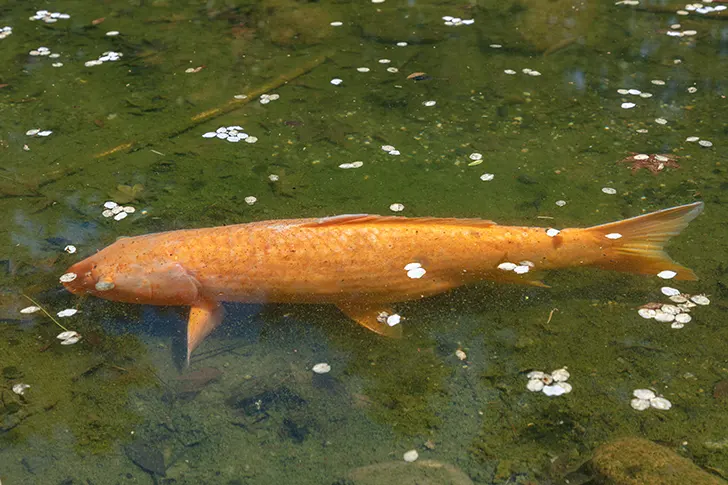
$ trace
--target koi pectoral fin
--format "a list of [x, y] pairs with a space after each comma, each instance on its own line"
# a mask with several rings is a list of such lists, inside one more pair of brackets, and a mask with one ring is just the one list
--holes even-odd
[[189, 364], [191, 354], [208, 335], [219, 325], [223, 318], [224, 312], [220, 303], [212, 301], [196, 302], [191, 308], [187, 328], [187, 364]]
[[400, 325], [391, 326], [386, 323], [386, 317], [394, 313], [391, 308], [381, 305], [352, 302], [337, 303], [337, 307], [350, 318], [364, 327], [378, 334], [394, 338], [402, 338], [402, 329]]

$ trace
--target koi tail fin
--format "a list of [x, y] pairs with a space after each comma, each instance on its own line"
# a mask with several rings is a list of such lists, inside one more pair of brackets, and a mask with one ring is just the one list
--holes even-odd
[[664, 246], [670, 238], [677, 235], [694, 219], [703, 211], [704, 205], [702, 201], [670, 208], [620, 221], [592, 227], [585, 230], [602, 240], [604, 257], [593, 264], [599, 268], [617, 271], [655, 275], [666, 270], [675, 272], [674, 280], [698, 280], [697, 276], [692, 270], [674, 262], [664, 250]]

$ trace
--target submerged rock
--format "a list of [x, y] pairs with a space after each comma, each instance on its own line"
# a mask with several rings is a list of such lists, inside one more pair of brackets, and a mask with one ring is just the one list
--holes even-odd
[[669, 449], [642, 438], [628, 437], [612, 441], [601, 446], [596, 450], [592, 459], [591, 466], [597, 477], [596, 483], [614, 485], [727, 485], [725, 481], [704, 471], [692, 462]]

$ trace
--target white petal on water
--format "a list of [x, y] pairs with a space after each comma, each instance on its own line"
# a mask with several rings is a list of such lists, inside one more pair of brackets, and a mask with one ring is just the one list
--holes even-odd
[[25, 314], [31, 314], [41, 310], [41, 308], [37, 306], [29, 306], [20, 310], [20, 313]]
[[553, 228], [549, 228], [546, 232], [547, 236], [551, 237], [555, 237], [560, 234], [561, 231], [557, 229]]
[[436, 101], [432, 100], [429, 100], [422, 103], [422, 104], [427, 107], [435, 106], [436, 105]]
[[696, 142], [700, 140], [700, 138], [696, 136], [689, 136], [691, 137], [687, 137], [686, 140], [688, 142]]
[[217, 133], [215, 132], [207, 132], [202, 135], [203, 138], [213, 138], [217, 136]]
[[419, 456], [417, 451], [413, 449], [408, 451], [404, 453], [403, 458], [405, 462], [413, 462], [417, 460]]
[[61, 341], [61, 345], [72, 345], [76, 343], [80, 340], [80, 336], [75, 336]]
[[75, 246], [71, 245], [67, 245], [66, 247], [65, 245], [64, 251], [70, 254], [74, 254], [77, 250], [77, 249]]
[[660, 410], [669, 410], [672, 406], [671, 402], [663, 397], [655, 397], [649, 400], [651, 407]]
[[551, 375], [556, 382], [564, 382], [568, 380], [570, 376], [570, 374], [565, 367], [560, 369], [558, 369], [551, 372]]
[[408, 263], [404, 268], [405, 271], [410, 271], [410, 270], [422, 267], [421, 263], [413, 262], [412, 263]]
[[56, 339], [65, 340], [73, 337], [77, 337], [80, 335], [75, 331], [64, 331], [57, 335]]
[[254, 196], [246, 196], [244, 200], [246, 203], [247, 204], [252, 206], [253, 205], [257, 202], [257, 198]]
[[639, 411], [643, 411], [649, 408], [650, 406], [650, 400], [635, 398], [631, 400], [630, 404], [632, 408]]
[[559, 396], [567, 393], [572, 389], [567, 389], [566, 387], [561, 385], [562, 383], [556, 383], [556, 384], [544, 386], [542, 392], [548, 396]]
[[566, 201], [562, 200], [558, 200], [554, 203], [559, 207], [562, 207], [566, 205], [567, 203]]
[[665, 279], [670, 279], [674, 278], [677, 274], [677, 273], [671, 270], [665, 270], [660, 272], [656, 275], [660, 278]]
[[530, 266], [526, 265], [518, 265], [513, 268], [513, 271], [517, 274], [524, 274], [529, 272], [530, 270]]
[[674, 329], [680, 329], [684, 328], [685, 324], [677, 321], [673, 321], [671, 324], [671, 328]]
[[117, 213], [114, 217], [115, 220], [118, 221], [125, 219], [128, 215], [128, 213], [122, 210], [121, 212]]
[[469, 154], [469, 158], [474, 161], [482, 160], [483, 156], [481, 153], [476, 152]]
[[60, 317], [69, 317], [75, 315], [78, 311], [77, 309], [69, 308], [70, 309], [65, 309], [58, 312], [57, 311], [57, 316]]
[[108, 291], [114, 288], [115, 286], [113, 282], [109, 281], [98, 281], [95, 285], [95, 289], [102, 292], [104, 291]]
[[656, 310], [656, 314], [654, 318], [657, 321], [664, 323], [668, 323], [674, 321], [675, 317], [675, 315], [673, 314], [664, 312], [660, 310]]
[[357, 70], [359, 72], [365, 73], [370, 71], [370, 68], [366, 67], [358, 67]]
[[387, 325], [391, 327], [394, 326], [398, 325], [401, 321], [401, 316], [398, 314], [392, 314], [387, 317], [386, 320]]
[[30, 129], [32, 130], [28, 130], [26, 133], [27, 136], [33, 136], [37, 135], [40, 131], [39, 129]]
[[[713, 145], [714, 144], [710, 141], [706, 140], [699, 140], [698, 143], [700, 146], [705, 147], [712, 147]], [[38, 134], [41, 135], [42, 132]]]
[[690, 300], [694, 303], [695, 303], [699, 305], [709, 305], [710, 301], [708, 297], [702, 294], [698, 294], [700, 295], [694, 295], [690, 297]]
[[[672, 302], [680, 304], [682, 304], [687, 303], [688, 299], [685, 295], [681, 294], [677, 294], [675, 295], [671, 295], [669, 298]], [[683, 307], [683, 311], [685, 311], [684, 309]]]
[[59, 278], [60, 282], [65, 283], [70, 282], [76, 279], [78, 274], [70, 272], [64, 274]]
[[331, 371], [331, 366], [327, 363], [318, 363], [312, 367], [312, 371], [317, 374], [325, 374]]
[[102, 216], [106, 218], [112, 217], [114, 214], [112, 210], [106, 209], [107, 210], [102, 211]]
[[407, 272], [407, 276], [412, 279], [417, 279], [421, 278], [426, 274], [426, 270], [424, 268], [418, 267], [420, 268], [415, 268], [408, 271]]
[[252, 144], [256, 143], [258, 140], [258, 138], [254, 136], [246, 136], [248, 137], [244, 137], [246, 142]]
[[29, 385], [24, 383], [18, 383], [12, 386], [12, 391], [16, 394], [20, 395], [24, 395], [25, 391], [32, 386]]
[[635, 389], [633, 392], [633, 396], [639, 399], [648, 400], [653, 399], [651, 398], [657, 397], [656, 396], [655, 392], [649, 389]]
[[680, 314], [682, 310], [678, 307], [674, 305], [664, 304], [666, 305], [662, 305], [660, 309], [662, 312], [674, 315]]
[[626, 109], [630, 109], [635, 107], [636, 105], [635, 103], [629, 102], [623, 102], [625, 103], [621, 103], [621, 108]]
[[604, 236], [606, 237], [606, 238], [614, 240], [622, 238], [622, 234], [618, 233], [610, 233]]
[[112, 201], [108, 201], [104, 203], [104, 207], [108, 209], [112, 209], [118, 206], [118, 205], [116, 202]]
[[533, 378], [535, 379], [529, 379], [529, 380], [526, 386], [529, 391], [534, 392], [538, 392], [542, 391], [545, 385], [542, 380], [538, 378]]
[[655, 310], [646, 308], [642, 308], [638, 310], [639, 317], [640, 316], [646, 319], [650, 319], [655, 318], [656, 314], [657, 314]]
[[132, 206], [125, 206], [124, 208], [123, 206], [123, 211], [129, 214], [134, 213], [135, 213], [136, 209]]
[[689, 323], [692, 319], [692, 318], [689, 314], [685, 313], [680, 313], [675, 316], [675, 322], [682, 324], [684, 324]]
[[506, 271], [513, 271], [517, 266], [519, 266], [514, 263], [510, 262], [505, 262], [498, 265], [497, 268]]
[[604, 187], [600, 190], [604, 193], [610, 195], [615, 195], [617, 192], [617, 190], [613, 188], [609, 187]]
[[666, 296], [671, 296], [680, 295], [681, 293], [678, 289], [670, 287], [665, 286], [661, 288], [661, 293], [665, 295]]
[[337, 86], [342, 84], [343, 82], [343, 80], [339, 78], [334, 78], [329, 82], [333, 85], [335, 85]]
[[479, 177], [483, 181], [491, 181], [494, 179], [495, 175], [491, 173], [485, 173]]
[[394, 203], [389, 206], [389, 209], [394, 212], [399, 212], [403, 211], [405, 207], [403, 204], [399, 203]]

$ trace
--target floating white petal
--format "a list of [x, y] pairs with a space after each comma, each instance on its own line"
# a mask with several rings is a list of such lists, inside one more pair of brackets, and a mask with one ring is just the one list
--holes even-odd
[[77, 278], [77, 274], [71, 272], [63, 274], [60, 278], [59, 277], [60, 282], [65, 283], [70, 282], [76, 279]]
[[12, 390], [15, 394], [22, 395], [24, 395], [25, 391], [29, 388], [30, 388], [30, 385], [23, 383], [19, 383], [14, 385], [13, 384]]
[[653, 309], [646, 308], [642, 308], [638, 310], [638, 313], [642, 318], [649, 319], [655, 318], [657, 312]]
[[707, 305], [711, 304], [709, 298], [704, 295], [700, 294], [698, 295], [694, 295], [690, 297], [690, 300], [695, 303], [699, 305]]
[[331, 368], [329, 364], [327, 363], [318, 363], [312, 367], [312, 371], [315, 373], [320, 374], [325, 374], [329, 372], [330, 372]]
[[660, 272], [656, 275], [660, 278], [665, 279], [670, 279], [674, 278], [677, 274], [677, 273], [671, 270], [665, 270]]
[[59, 317], [69, 317], [75, 315], [78, 311], [77, 309], [69, 308], [70, 309], [65, 309], [58, 312], [57, 315]]
[[650, 406], [650, 402], [651, 401], [643, 399], [635, 398], [631, 400], [630, 404], [632, 408], [639, 411], [643, 411], [649, 408]]
[[534, 392], [538, 392], [542, 391], [545, 385], [541, 379], [529, 379], [529, 380], [526, 387], [529, 391]]
[[666, 296], [670, 297], [671, 296], [680, 295], [681, 292], [677, 289], [676, 288], [668, 287], [667, 288], [666, 286], [661, 288], [661, 292]]
[[570, 375], [570, 373], [565, 369], [567, 368], [563, 368], [552, 371], [551, 375], [555, 382], [564, 382], [569, 379]]
[[655, 392], [649, 389], [637, 389], [633, 391], [633, 396], [639, 399], [648, 400], [653, 399], [651, 398], [657, 397], [656, 396]]
[[415, 450], [410, 450], [406, 452], [405, 452], [403, 456], [404, 461], [407, 462], [413, 462], [417, 460], [419, 456], [417, 451]]
[[547, 236], [552, 237], [554, 237], [560, 234], [561, 231], [557, 229], [552, 228], [548, 228], [546, 232]]
[[41, 310], [41, 308], [37, 306], [29, 306], [20, 310], [20, 313], [25, 314], [31, 314]]
[[649, 403], [653, 408], [661, 410], [669, 410], [672, 406], [670, 401], [662, 397], [656, 397], [651, 399], [650, 399]]

